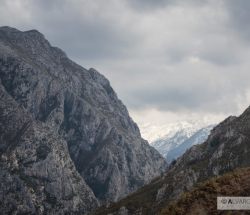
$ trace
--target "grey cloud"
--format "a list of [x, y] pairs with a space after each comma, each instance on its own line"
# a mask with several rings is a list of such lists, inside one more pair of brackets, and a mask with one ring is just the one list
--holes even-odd
[[[240, 62], [244, 60], [243, 58], [242, 60], [242, 55], [244, 51], [243, 51], [229, 43], [222, 45], [219, 43], [215, 43], [214, 41], [214, 44], [208, 45], [211, 43], [207, 43], [205, 47], [198, 53], [198, 56], [202, 59], [213, 64], [220, 66], [224, 66], [225, 70], [227, 67], [228, 66], [238, 64], [238, 66]], [[240, 46], [240, 44], [237, 45]]]
[[150, 10], [160, 8], [170, 4], [174, 4], [174, 0], [128, 0], [129, 3], [132, 8], [139, 10]]
[[237, 95], [241, 95], [242, 98], [244, 98], [244, 89], [240, 89], [236, 91], [232, 88], [224, 89], [218, 85], [213, 87], [211, 84], [203, 83], [203, 85], [195, 86], [195, 79], [189, 86], [169, 87], [167, 85], [159, 88], [156, 86], [151, 86], [146, 89], [137, 91], [129, 98], [128, 102], [132, 108], [138, 110], [146, 108], [155, 108], [162, 111], [166, 111], [179, 112], [188, 111], [197, 112], [204, 111], [216, 114], [223, 113], [228, 113], [237, 112], [238, 108], [238, 104], [234, 100]]
[[[70, 6], [75, 3], [73, 2], [65, 0], [43, 1], [39, 0], [38, 2], [30, 1], [30, 11], [32, 18], [30, 26], [43, 32], [53, 45], [59, 46], [63, 47], [70, 57], [77, 59], [87, 59], [85, 60], [94, 59], [102, 59], [122, 57], [128, 55], [128, 54], [132, 48], [130, 47], [135, 47], [138, 40], [137, 35], [130, 31], [124, 31], [124, 28], [119, 24], [119, 20], [112, 20], [112, 19], [100, 16], [102, 8], [97, 8], [95, 12], [88, 11], [88, 1], [76, 1], [74, 7]], [[110, 9], [110, 13], [112, 13], [112, 6]], [[82, 7], [84, 11], [79, 10]]]
[[159, 9], [163, 8], [167, 6], [182, 5], [189, 5], [198, 6], [206, 4], [209, 1], [207, 0], [188, 0], [184, 1], [180, 0], [127, 0], [130, 6], [135, 9], [139, 11], [151, 11], [155, 9]]
[[[79, 23], [79, 25], [73, 25], [72, 27], [70, 23], [68, 27], [65, 27], [62, 22], [60, 25], [56, 24], [57, 28], [57, 34], [52, 36], [55, 38], [60, 38], [55, 40], [51, 42], [59, 46], [62, 44], [69, 54], [69, 55], [75, 59], [96, 59], [94, 60], [111, 58], [115, 60], [115, 58], [120, 57], [126, 56], [134, 42], [127, 39], [126, 35], [119, 31], [114, 29], [110, 29], [105, 23], [97, 23], [94, 25], [87, 23]], [[47, 34], [50, 36], [50, 33]]]
[[49, 10], [49, 11], [57, 9], [56, 10], [62, 9], [61, 8], [64, 6], [65, 0], [61, 1], [62, 0], [39, 0], [37, 1], [36, 2], [36, 7], [40, 9], [41, 10]]
[[235, 32], [242, 36], [245, 39], [250, 40], [250, 24], [249, 26], [250, 15], [249, 10], [250, 12], [250, 1], [246, 0], [236, 0], [238, 1], [232, 0], [225, 0], [225, 4], [228, 10], [229, 18], [229, 23], [228, 21], [229, 26], [235, 30]]
[[[120, 97], [130, 109], [139, 109], [152, 108], [179, 113], [183, 111], [189, 111], [226, 112], [235, 111], [239, 105], [235, 99], [237, 96], [246, 100], [245, 94], [249, 87], [247, 81], [250, 77], [248, 73], [249, 64], [247, 60], [250, 56], [249, 51], [244, 42], [250, 35], [250, 28], [248, 24], [250, 2], [241, 0], [237, 1], [231, 0], [224, 0], [224, 5], [218, 8], [217, 1], [209, 0], [189, 0], [185, 1], [177, 0], [127, 0], [125, 5], [123, 0], [98, 1], [40, 0], [36, 1], [26, 0], [26, 5], [13, 12], [10, 20], [8, 10], [0, 9], [0, 25], [10, 25], [22, 29], [36, 28], [44, 34], [52, 44], [61, 48], [71, 57], [79, 62], [84, 66], [95, 67], [110, 78], [112, 84]], [[225, 24], [220, 18], [220, 13], [228, 12], [229, 18]], [[4, 3], [2, 7], [6, 7], [12, 3]], [[235, 36], [232, 30], [241, 36]], [[20, 0], [20, 5], [24, 2]]]

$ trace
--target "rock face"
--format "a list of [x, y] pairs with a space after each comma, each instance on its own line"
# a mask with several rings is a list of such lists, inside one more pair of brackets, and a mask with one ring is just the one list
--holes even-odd
[[[215, 176], [221, 175], [234, 170], [237, 168], [250, 167], [250, 106], [240, 117], [229, 117], [213, 129], [207, 140], [202, 144], [193, 146], [182, 156], [174, 163], [171, 164], [171, 165], [163, 177], [160, 177], [128, 197], [115, 204], [111, 205], [110, 208], [104, 209], [101, 214], [117, 214], [117, 211], [122, 207], [128, 210], [128, 214], [155, 214], [160, 211], [162, 207], [168, 205], [170, 201], [177, 199], [182, 193], [190, 190], [197, 184]], [[100, 214], [98, 210], [95, 214]]]
[[[17, 189], [21, 189], [17, 201], [27, 201], [22, 203], [34, 211], [47, 194], [59, 198], [54, 210], [58, 210], [60, 204], [63, 209], [67, 210], [67, 206], [75, 210], [89, 210], [97, 206], [97, 198], [100, 202], [115, 201], [133, 191], [164, 171], [166, 167], [165, 161], [158, 152], [142, 139], [138, 127], [129, 116], [127, 109], [118, 98], [106, 78], [93, 69], [87, 70], [68, 59], [64, 52], [57, 48], [51, 46], [41, 33], [35, 30], [23, 32], [9, 27], [0, 27], [0, 65], [1, 95], [0, 119], [1, 127], [0, 137], [1, 161], [1, 175], [5, 174], [10, 178], [2, 183], [0, 202], [7, 207], [12, 196], [4, 203], [1, 198], [9, 192], [3, 188]], [[22, 174], [29, 180], [38, 180], [39, 187], [38, 191], [23, 200], [18, 199], [28, 189]], [[19, 187], [10, 187], [10, 180]], [[44, 179], [45, 186], [40, 184], [40, 178]], [[18, 170], [12, 171], [12, 165], [17, 166]], [[10, 128], [5, 131], [5, 127]], [[12, 139], [14, 135], [18, 136]]]
[[91, 190], [76, 170], [68, 152], [67, 143], [63, 140], [47, 126], [33, 120], [26, 111], [17, 104], [0, 85], [0, 153], [1, 157], [0, 164], [0, 202], [1, 214], [53, 214], [74, 213], [79, 212], [84, 213], [98, 207], [98, 201]]

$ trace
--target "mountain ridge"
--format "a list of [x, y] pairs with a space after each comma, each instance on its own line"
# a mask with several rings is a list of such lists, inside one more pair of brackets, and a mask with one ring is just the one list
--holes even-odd
[[[250, 107], [248, 107], [239, 117], [231, 116], [227, 118], [212, 129], [211, 133], [205, 142], [199, 145], [195, 145], [189, 149], [179, 158], [175, 162], [171, 164], [169, 168], [163, 176], [157, 178], [147, 185], [127, 197], [116, 203], [112, 204], [106, 208], [101, 207], [102, 212], [101, 214], [119, 214], [119, 212], [124, 211], [128, 214], [157, 214], [163, 207], [167, 207], [169, 203], [179, 198], [184, 192], [188, 192], [199, 183], [206, 181], [210, 178], [228, 173], [238, 168], [250, 167], [250, 132]], [[98, 210], [95, 214], [100, 214]]]
[[206, 140], [211, 130], [214, 126], [215, 125], [210, 125], [205, 127], [199, 128], [194, 127], [188, 128], [181, 128], [174, 133], [169, 135], [165, 135], [162, 139], [158, 139], [150, 144], [159, 151], [166, 159], [168, 163], [170, 163], [174, 160], [181, 156], [187, 149], [194, 145], [202, 143]]
[[[72, 162], [75, 169], [73, 173], [82, 175], [79, 183], [84, 184], [84, 189], [94, 193], [92, 203], [82, 207], [73, 200], [70, 204], [75, 204], [75, 211], [85, 212], [92, 210], [100, 203], [115, 201], [121, 198], [145, 184], [165, 170], [166, 164], [160, 154], [141, 138], [139, 128], [130, 117], [126, 107], [118, 98], [107, 79], [94, 69], [87, 70], [68, 59], [65, 53], [58, 48], [52, 47], [42, 34], [34, 30], [22, 32], [16, 29], [5, 27], [0, 27], [0, 69], [1, 91], [7, 93], [10, 99], [14, 100], [18, 109], [23, 109], [34, 124], [42, 125], [55, 136], [55, 142], [65, 142], [67, 147], [61, 152], [68, 155], [57, 164]], [[52, 145], [52, 149], [48, 151], [48, 144], [39, 147], [40, 140], [31, 135], [25, 142], [19, 142], [27, 147], [34, 142], [39, 149], [31, 148], [32, 156], [44, 158], [49, 169], [48, 155], [53, 154], [52, 158], [56, 160], [58, 155], [53, 153], [56, 146]], [[57, 210], [57, 213], [64, 212], [64, 208], [59, 204], [63, 201], [59, 198], [56, 203], [43, 201], [41, 205], [50, 213]], [[3, 114], [11, 115], [14, 121], [10, 122], [0, 119], [3, 126], [7, 123], [12, 124], [16, 122], [19, 115], [13, 115], [6, 110]], [[8, 153], [3, 149], [3, 155], [9, 158], [10, 154], [18, 154], [16, 146]], [[14, 161], [25, 170], [25, 166], [22, 159], [15, 158]], [[25, 179], [41, 183], [29, 175], [25, 175]], [[53, 184], [62, 185], [59, 179], [61, 173], [56, 173], [58, 178]], [[23, 148], [19, 153], [22, 158], [28, 149]], [[47, 192], [53, 190], [53, 185], [48, 183]], [[13, 176], [14, 181], [23, 181], [23, 179]], [[34, 213], [34, 209], [26, 205], [26, 209]], [[81, 200], [82, 196], [76, 192], [76, 198]], [[18, 130], [22, 130], [22, 126], [12, 126]], [[2, 146], [10, 144], [11, 140], [7, 140]], [[37, 132], [44, 133], [43, 129], [39, 127]], [[15, 212], [22, 212], [22, 209], [15, 208]], [[2, 97], [2, 106], [7, 98]], [[72, 172], [67, 166], [65, 172]], [[36, 161], [33, 166], [37, 172]], [[41, 195], [36, 191], [33, 196]], [[57, 199], [54, 193], [52, 200]], [[41, 168], [46, 163], [41, 162]], [[31, 200], [31, 205], [37, 205]], [[5, 137], [1, 133], [0, 139]]]
[[[184, 214], [188, 215], [199, 214], [218, 214], [217, 205], [217, 196], [234, 196], [236, 197], [241, 196], [245, 196], [249, 195], [250, 189], [250, 183], [249, 179], [250, 173], [250, 168], [245, 168], [240, 168], [228, 173], [221, 175], [223, 176], [214, 177], [200, 184], [189, 192], [182, 194], [178, 200], [173, 202], [164, 208], [160, 211], [159, 215], [169, 215], [167, 214], [176, 215], [180, 215]], [[234, 211], [234, 214], [248, 214], [248, 212], [238, 211]], [[221, 211], [222, 214], [225, 211]]]

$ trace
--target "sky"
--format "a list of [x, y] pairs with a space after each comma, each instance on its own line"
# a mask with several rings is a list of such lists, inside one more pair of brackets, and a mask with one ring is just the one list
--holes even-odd
[[209, 123], [217, 122], [230, 115], [237, 115], [250, 105], [250, 24], [250, 0], [244, 0], [90, 0], [0, 0], [0, 26], [8, 25], [23, 30], [37, 29], [50, 41], [53, 46], [57, 46], [64, 50], [70, 58], [86, 68], [95, 68], [109, 79], [118, 96], [127, 107], [133, 119], [141, 126], [145, 124], [160, 125], [188, 120], [198, 121], [200, 120]]

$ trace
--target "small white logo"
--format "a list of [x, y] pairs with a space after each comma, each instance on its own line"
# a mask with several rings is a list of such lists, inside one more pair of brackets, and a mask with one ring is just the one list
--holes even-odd
[[250, 210], [250, 197], [217, 197], [217, 210]]

